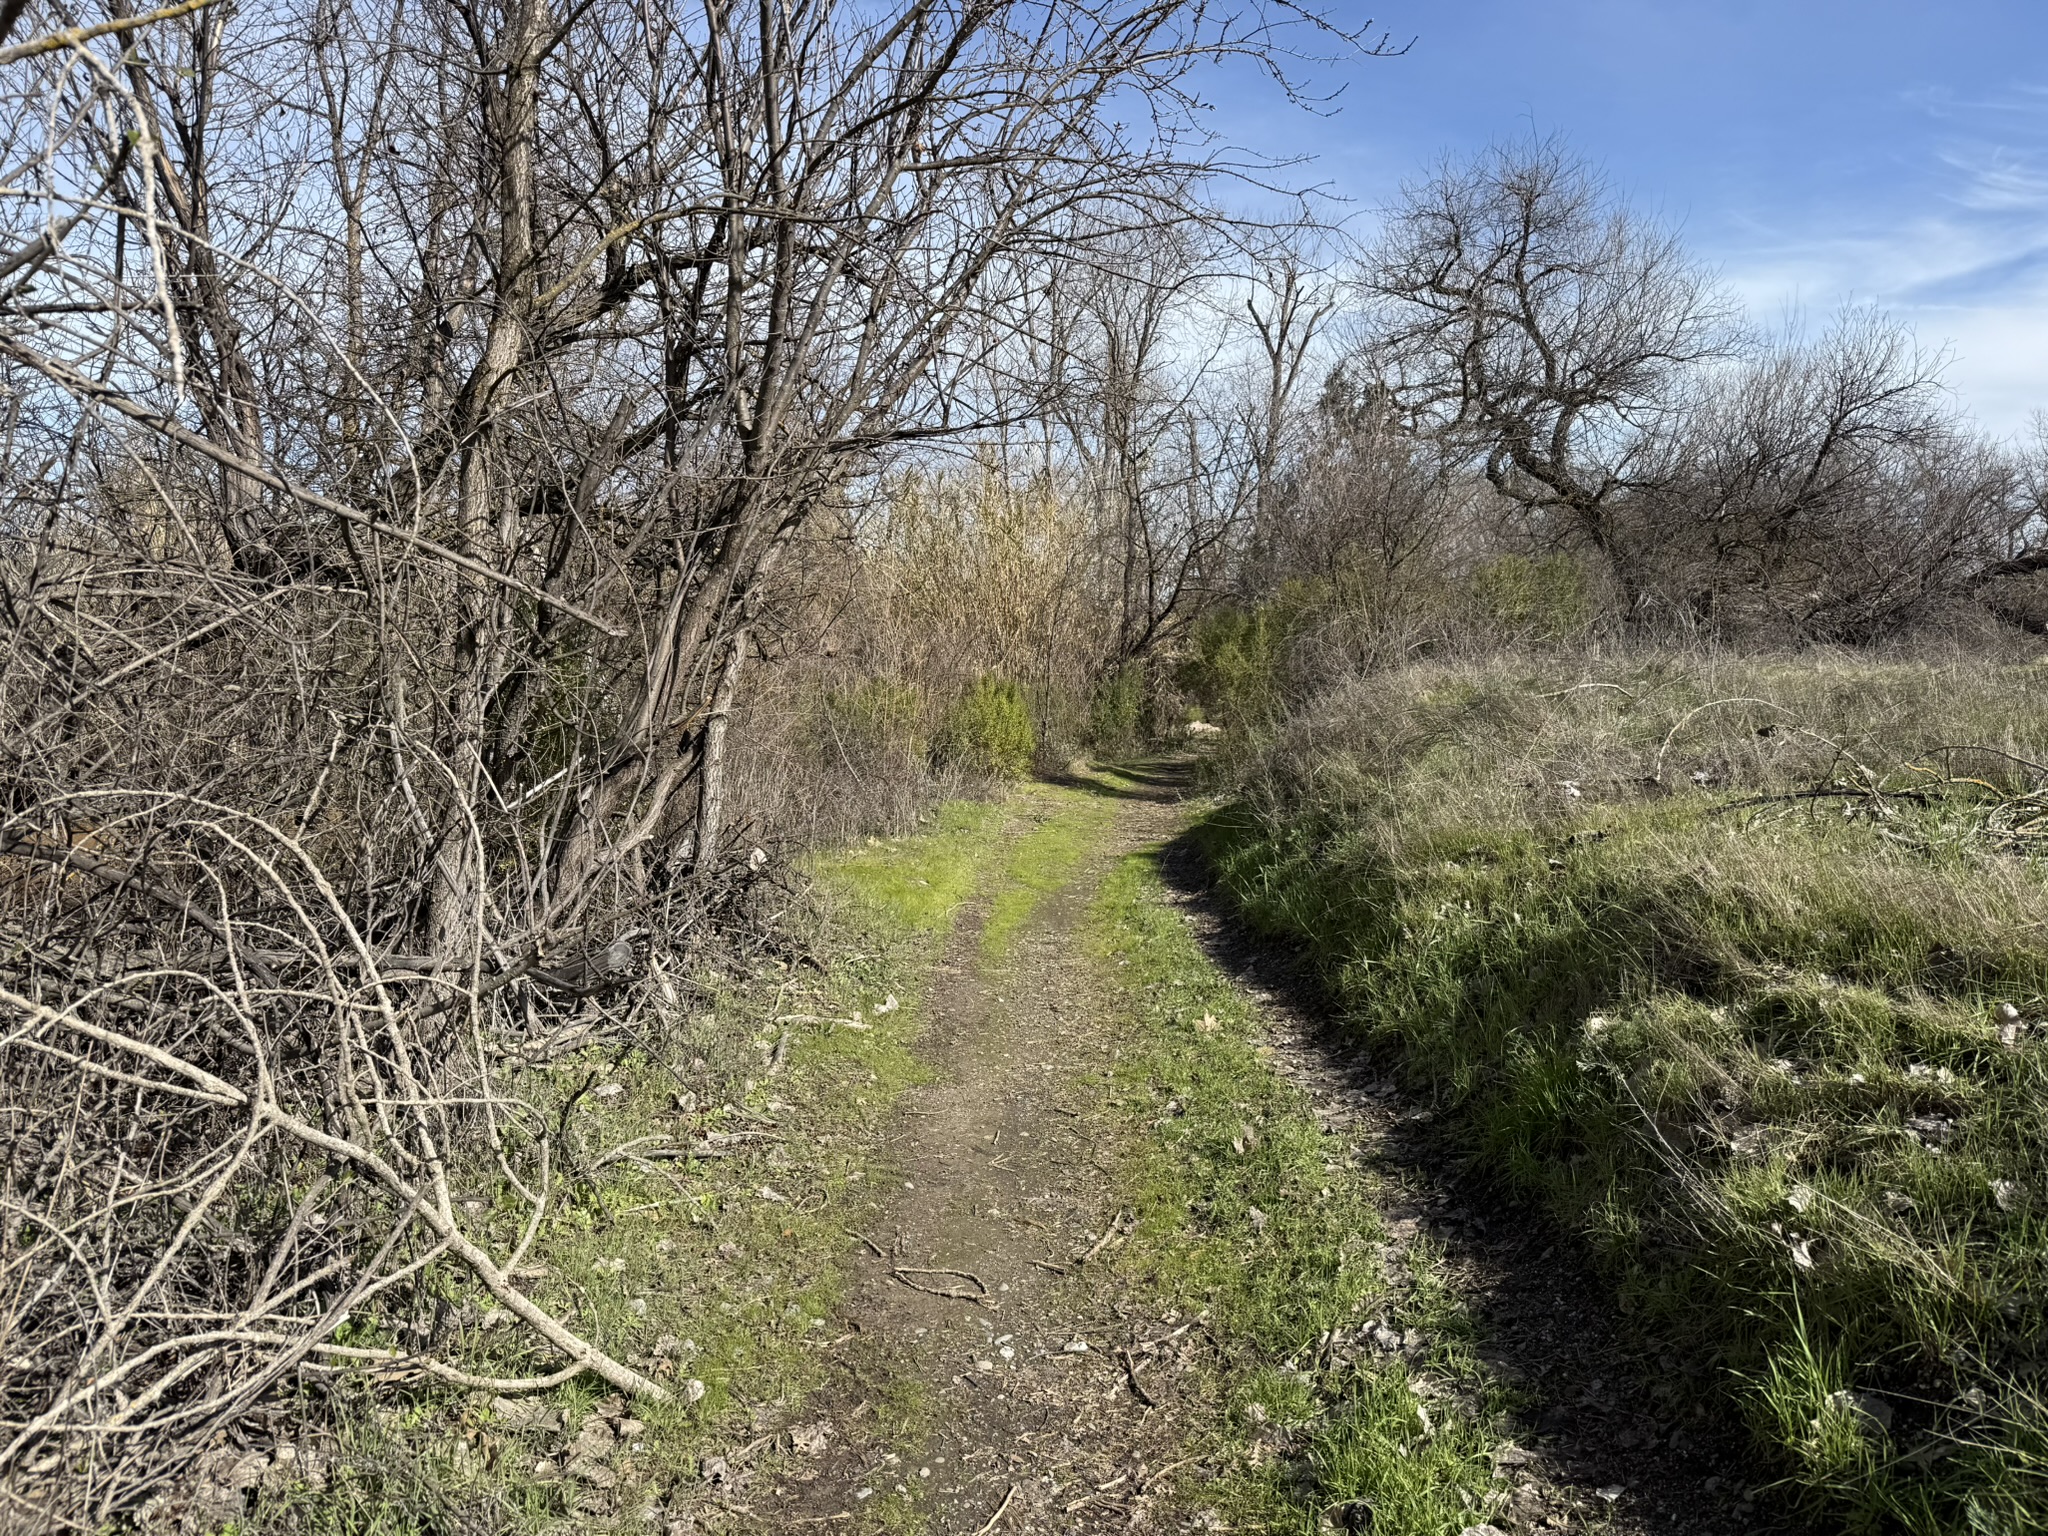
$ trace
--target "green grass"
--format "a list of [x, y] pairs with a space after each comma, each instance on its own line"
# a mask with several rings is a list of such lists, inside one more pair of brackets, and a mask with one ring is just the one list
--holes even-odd
[[1018, 934], [1046, 899], [1071, 884], [1089, 851], [1114, 819], [1114, 802], [1080, 791], [1039, 784], [1011, 802], [1017, 812], [1034, 817], [1036, 824], [1009, 844], [981, 938], [984, 960], [998, 964], [1009, 956]]
[[[1415, 1287], [1392, 1292], [1378, 1257], [1382, 1231], [1371, 1174], [1353, 1165], [1345, 1144], [1320, 1130], [1307, 1099], [1275, 1074], [1255, 1043], [1252, 1012], [1239, 989], [1212, 965], [1162, 892], [1151, 855], [1123, 860], [1104, 885], [1091, 916], [1092, 942], [1112, 983], [1124, 1036], [1111, 1092], [1127, 1123], [1123, 1164], [1136, 1226], [1117, 1263], [1175, 1307], [1200, 1315], [1221, 1352], [1217, 1386], [1226, 1413], [1221, 1423], [1195, 1430], [1202, 1451], [1234, 1467], [1202, 1494], [1238, 1529], [1316, 1533], [1324, 1511], [1359, 1499], [1370, 1503], [1380, 1536], [1441, 1536], [1479, 1522], [1494, 1484], [1488, 1458], [1506, 1402], [1477, 1365], [1469, 1320], [1433, 1275], [1431, 1255], [1411, 1249]], [[1423, 1332], [1428, 1348], [1414, 1363], [1378, 1355], [1358, 1331], [1372, 1321]]]
[[[2048, 1356], [2048, 1066], [2036, 1022], [2048, 1008], [2048, 886], [2038, 865], [1987, 831], [1988, 811], [2029, 782], [2002, 756], [2048, 757], [2048, 692], [2039, 673], [1819, 661], [1803, 666], [1657, 663], [1591, 677], [1427, 668], [1352, 686], [1242, 771], [1252, 800], [1211, 820], [1204, 837], [1227, 886], [1256, 924], [1309, 947], [1353, 1020], [1448, 1109], [1475, 1161], [1546, 1202], [1604, 1261], [1630, 1314], [1736, 1401], [1792, 1487], [1848, 1529], [2011, 1534], [2048, 1524], [2048, 1425], [2037, 1383]], [[1762, 799], [1815, 786], [1824, 799]]]

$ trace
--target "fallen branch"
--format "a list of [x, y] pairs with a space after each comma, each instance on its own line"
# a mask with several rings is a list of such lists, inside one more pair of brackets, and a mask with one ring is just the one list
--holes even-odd
[[989, 1536], [994, 1531], [1013, 1501], [1018, 1490], [1017, 1484], [1011, 1484], [999, 1506], [987, 1521], [972, 1536]]
[[[953, 1269], [935, 1268], [913, 1268], [898, 1266], [892, 1270], [893, 1277], [910, 1288], [936, 1297], [969, 1301], [980, 1303], [990, 1294], [988, 1286], [978, 1277], [968, 1272]], [[926, 1285], [911, 1277], [920, 1275], [947, 1276], [968, 1281], [978, 1289], [973, 1291], [942, 1289]]]

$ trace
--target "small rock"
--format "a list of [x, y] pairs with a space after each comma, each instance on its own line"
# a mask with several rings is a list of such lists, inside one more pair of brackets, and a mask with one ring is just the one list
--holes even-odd
[[687, 1402], [694, 1404], [702, 1401], [706, 1395], [707, 1389], [704, 1382], [695, 1378], [690, 1378], [684, 1383], [683, 1394]]
[[1084, 1340], [1076, 1339], [1067, 1343], [1064, 1347], [1064, 1353], [1080, 1354], [1089, 1352], [1089, 1346]]
[[1625, 1485], [1615, 1484], [1596, 1489], [1598, 1498], [1611, 1503], [1619, 1500], [1626, 1491]]
[[1835, 1411], [1848, 1415], [1866, 1432], [1888, 1432], [1894, 1417], [1894, 1411], [1884, 1399], [1871, 1394], [1842, 1389], [1830, 1394], [1828, 1402]]
[[2012, 1211], [2025, 1203], [2023, 1187], [2014, 1181], [2003, 1179], [1990, 1181], [1989, 1188], [1995, 1203], [2001, 1211]]
[[620, 1096], [624, 1091], [623, 1085], [616, 1082], [606, 1082], [592, 1090], [593, 1097], [601, 1099], [608, 1099]]
[[1507, 1536], [1501, 1529], [1489, 1523], [1466, 1527], [1460, 1532], [1460, 1536]]
[[1946, 1143], [1953, 1134], [1954, 1124], [1945, 1117], [1930, 1115], [1910, 1117], [1905, 1121], [1906, 1128], [1924, 1142], [1937, 1147]]
[[729, 1477], [729, 1468], [726, 1459], [721, 1456], [711, 1456], [703, 1459], [700, 1465], [700, 1474], [704, 1481], [717, 1485], [726, 1482]]

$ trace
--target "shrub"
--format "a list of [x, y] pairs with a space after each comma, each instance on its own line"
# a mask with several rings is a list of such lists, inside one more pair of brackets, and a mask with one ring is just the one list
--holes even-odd
[[849, 689], [829, 691], [824, 698], [824, 724], [836, 747], [861, 760], [884, 760], [899, 752], [911, 757], [922, 756], [923, 746], [920, 736], [924, 710], [923, 694], [915, 685], [885, 676], [866, 680]]
[[1145, 733], [1146, 687], [1141, 665], [1127, 662], [1100, 680], [1089, 703], [1089, 739], [1092, 747], [1105, 752], [1127, 752], [1141, 746]]
[[1583, 569], [1569, 556], [1555, 554], [1535, 557], [1510, 554], [1485, 563], [1471, 577], [1473, 592], [1481, 611], [1502, 631], [1535, 641], [1556, 642], [1583, 633], [1593, 620], [1594, 606]]
[[934, 753], [940, 762], [974, 773], [1001, 778], [1019, 778], [1030, 771], [1037, 739], [1024, 690], [1017, 682], [984, 675], [947, 710], [934, 743]]
[[1291, 645], [1321, 597], [1304, 583], [1288, 583], [1275, 598], [1251, 608], [1224, 607], [1211, 612], [1194, 629], [1190, 653], [1180, 666], [1177, 679], [1181, 688], [1215, 718], [1234, 726], [1269, 721], [1282, 713], [1282, 682]]

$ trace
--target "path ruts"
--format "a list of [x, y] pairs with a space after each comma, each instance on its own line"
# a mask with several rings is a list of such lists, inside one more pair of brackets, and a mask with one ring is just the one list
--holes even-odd
[[[1115, 1276], [1114, 1141], [1096, 1088], [1117, 1047], [1099, 964], [1080, 940], [1086, 908], [1117, 858], [1180, 833], [1179, 776], [1171, 769], [1126, 779], [1112, 826], [1069, 883], [1044, 901], [1000, 961], [982, 953], [990, 890], [963, 914], [928, 996], [921, 1051], [935, 1078], [904, 1101], [890, 1137], [887, 1174], [845, 1211], [853, 1283], [830, 1329], [828, 1384], [781, 1430], [797, 1451], [736, 1479], [721, 1502], [733, 1529], [752, 1532], [920, 1530], [943, 1536], [1214, 1528], [1173, 1496], [1183, 1450], [1220, 1406], [1207, 1397], [1194, 1334], [1177, 1347], [1124, 1353], [1159, 1338], [1166, 1323]], [[1602, 1530], [1628, 1536], [1709, 1536], [1764, 1528], [1732, 1467], [1729, 1428], [1687, 1419], [1620, 1342], [1610, 1301], [1554, 1234], [1518, 1214], [1509, 1221], [1434, 1148], [1420, 1113], [1328, 1026], [1294, 971], [1244, 942], [1209, 898], [1192, 853], [1176, 843], [1163, 860], [1172, 898], [1188, 906], [1213, 959], [1246, 987], [1268, 1021], [1271, 1064], [1310, 1094], [1326, 1127], [1349, 1137], [1387, 1182], [1391, 1262], [1421, 1236], [1447, 1251], [1446, 1273], [1482, 1325], [1486, 1356], [1528, 1396], [1530, 1418], [1500, 1474], [1512, 1500], [1490, 1519], [1503, 1532]], [[1022, 801], [1018, 834], [1061, 808], [1043, 796]]]

